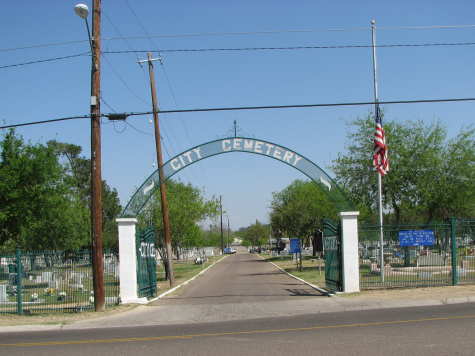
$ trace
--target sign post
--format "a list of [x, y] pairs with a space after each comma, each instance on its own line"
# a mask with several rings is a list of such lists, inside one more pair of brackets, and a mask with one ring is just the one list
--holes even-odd
[[291, 238], [290, 241], [290, 253], [291, 253], [295, 254], [296, 258], [297, 264], [299, 271], [302, 271], [302, 265], [301, 246], [301, 240], [298, 238]]

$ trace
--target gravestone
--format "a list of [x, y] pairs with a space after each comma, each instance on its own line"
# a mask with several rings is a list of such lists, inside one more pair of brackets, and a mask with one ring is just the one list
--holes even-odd
[[0, 285], [0, 303], [3, 303], [8, 302], [7, 291], [7, 285], [3, 284], [4, 285]]
[[80, 290], [84, 289], [84, 286], [82, 281], [84, 277], [84, 274], [80, 272], [72, 272], [70, 278], [71, 282], [70, 286], [71, 288], [80, 289]]
[[49, 271], [45, 272], [42, 272], [41, 275], [41, 282], [48, 282], [48, 283], [53, 281], [53, 272]]
[[437, 254], [430, 254], [428, 255], [423, 255], [418, 257], [417, 260], [417, 265], [420, 266], [444, 266], [445, 264], [445, 259], [444, 257]]
[[17, 282], [17, 273], [9, 273], [8, 284], [9, 285], [11, 286], [15, 286], [16, 288]]

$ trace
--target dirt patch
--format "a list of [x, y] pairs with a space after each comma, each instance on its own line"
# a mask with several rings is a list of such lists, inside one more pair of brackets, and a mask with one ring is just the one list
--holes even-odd
[[21, 315], [0, 315], [0, 326], [30, 325], [36, 325], [40, 324], [47, 325], [63, 325], [82, 320], [88, 320], [106, 316], [109, 316], [134, 309], [137, 305], [128, 304], [130, 305], [121, 305], [109, 308], [103, 312], [92, 312], [70, 313], [66, 314], [61, 312], [55, 313], [49, 313], [29, 315], [19, 316]]
[[439, 287], [421, 288], [399, 289], [366, 290], [359, 293], [345, 294], [339, 294], [340, 297], [349, 298], [357, 297], [367, 299], [395, 299], [393, 300], [402, 299], [410, 300], [419, 299], [439, 299], [475, 296], [475, 285], [468, 285], [466, 286], [451, 286]]

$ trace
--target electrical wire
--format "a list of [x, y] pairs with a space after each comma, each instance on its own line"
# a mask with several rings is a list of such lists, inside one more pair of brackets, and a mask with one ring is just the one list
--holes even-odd
[[101, 100], [102, 103], [106, 105], [109, 109], [110, 110], [114, 113], [118, 113], [117, 112], [112, 106], [107, 103], [105, 99], [101, 96], [100, 100]]
[[125, 80], [114, 67], [111, 62], [107, 57], [108, 56], [102, 56], [106, 61], [108, 65], [112, 72], [116, 77], [130, 93], [143, 103], [147, 105], [149, 105], [149, 103], [144, 99], [137, 94], [135, 92], [128, 84]]
[[[120, 72], [116, 71], [112, 64], [107, 57], [108, 56], [103, 56], [103, 57], [107, 62], [111, 69], [114, 74], [129, 92], [139, 100], [147, 105], [151, 104], [146, 100], [135, 93], [135, 92], [128, 84], [119, 73]], [[123, 40], [123, 41], [129, 49], [130, 50], [134, 50], [132, 46], [129, 43], [124, 37], [117, 26], [115, 25], [111, 19], [107, 14], [108, 13], [103, 12], [104, 15], [107, 20], [111, 25], [114, 29], [114, 30], [119, 36], [119, 38]], [[138, 62], [139, 60], [139, 56], [135, 53], [134, 53], [137, 60]]]
[[[318, 49], [344, 49], [367, 48], [373, 48], [372, 45], [338, 45], [318, 46], [300, 46], [278, 47], [252, 47], [230, 48], [206, 48], [184, 49], [159, 49], [137, 50], [133, 51], [133, 53], [144, 53], [150, 52], [157, 53], [172, 53], [195, 52], [226, 52], [249, 51], [293, 50]], [[418, 43], [408, 44], [383, 44], [375, 45], [374, 47], [379, 48], [413, 47], [456, 46], [470, 46], [475, 45], [475, 42], [456, 42], [452, 43], [424, 43], [416, 44]], [[108, 51], [102, 53], [113, 54], [117, 54], [132, 53], [131, 51], [121, 50], [119, 51]]]
[[[255, 110], [305, 108], [326, 107], [349, 106], [362, 106], [373, 105], [377, 103], [381, 105], [398, 104], [432, 103], [455, 102], [464, 102], [475, 101], [475, 98], [447, 98], [443, 99], [426, 99], [404, 100], [383, 101], [373, 102], [375, 101], [359, 102], [348, 102], [332, 103], [310, 104], [277, 105], [259, 106], [224, 107], [208, 108], [183, 109], [171, 110], [158, 110], [158, 113], [162, 114], [181, 113], [202, 112], [223, 111]], [[83, 115], [81, 116], [76, 116], [30, 122], [0, 126], [0, 129], [5, 129], [17, 127], [48, 123], [78, 119], [91, 118], [91, 115]], [[153, 114], [150, 110], [146, 112], [133, 112], [123, 113], [127, 116], [143, 116]], [[102, 117], [108, 117], [108, 114], [101, 114]]]
[[[128, 0], [125, 0], [126, 5], [134, 17], [152, 46], [158, 47], [156, 43], [152, 39], [147, 29], [133, 8], [130, 4]], [[168, 86], [176, 105], [176, 101], [174, 95], [173, 89], [170, 82], [164, 66], [162, 61], [160, 61], [163, 70], [165, 74]], [[172, 135], [176, 137], [170, 129], [166, 130], [163, 130], [164, 135], [167, 139], [171, 146], [175, 151], [179, 151], [175, 148], [173, 148], [173, 143], [177, 140], [171, 140], [168, 135], [168, 131], [170, 131], [170, 135]], [[165, 144], [165, 139], [163, 145], [167, 154], [171, 157], [169, 153]], [[187, 174], [189, 173], [184, 173]], [[160, 56], [160, 52], [159, 53]]]
[[72, 55], [58, 57], [43, 59], [26, 62], [19, 63], [7, 65], [0, 66], [0, 69], [23, 66], [40, 63], [50, 62], [55, 61], [74, 58], [84, 56], [90, 56], [90, 52], [85, 52], [81, 53]]
[[[256, 51], [269, 51], [276, 50], [280, 51], [287, 50], [329, 49], [351, 49], [372, 48], [372, 45], [330, 45], [328, 46], [300, 46], [278, 47], [253, 47], [231, 48], [206, 48], [184, 49], [158, 49], [136, 50], [127, 50], [103, 51], [101, 55], [108, 54], [131, 54], [146, 53], [150, 52], [155, 53], [161, 53], [214, 52], [233, 52]], [[439, 43], [387, 44], [383, 44], [375, 45], [376, 48], [390, 48], [413, 47], [423, 47], [470, 46], [475, 45], [475, 42], [451, 42], [446, 43]], [[28, 65], [55, 61], [73, 58], [83, 56], [90, 56], [90, 52], [84, 52], [84, 53], [38, 60], [7, 65], [0, 66], [0, 69], [3, 69]]]
[[37, 121], [8, 125], [0, 126], [0, 129], [5, 129], [18, 127], [35, 125], [40, 124], [50, 123], [62, 121], [76, 120], [79, 119], [90, 119], [92, 115], [84, 115], [80, 116], [77, 116], [65, 117], [53, 119]]
[[126, 124], [134, 130], [139, 133], [145, 135], [150, 136], [154, 136], [154, 134], [144, 131], [140, 129], [139, 129], [130, 123], [131, 122], [125, 121]]
[[[289, 33], [303, 33], [326, 32], [341, 32], [364, 31], [369, 31], [370, 27], [359, 27], [325, 28], [317, 29], [298, 29], [259, 31], [227, 32], [212, 32], [196, 33], [174, 34], [154, 34], [146, 36], [125, 36], [119, 35], [119, 37], [104, 37], [102, 41], [129, 40], [139, 40], [151, 38], [178, 38], [201, 37], [232, 36], [266, 35]], [[470, 29], [475, 28], [475, 24], [469, 24], [465, 25], [439, 25], [417, 26], [378, 26], [378, 30], [428, 30], [439, 29], [443, 30], [450, 29]], [[75, 40], [71, 41], [55, 42], [34, 45], [8, 48], [0, 48], [0, 52], [8, 52], [22, 50], [60, 46], [81, 43], [87, 43], [89, 40]]]
[[[456, 102], [475, 101], [475, 98], [446, 98], [444, 99], [426, 99], [406, 100], [384, 101], [380, 101], [376, 102], [372, 101], [364, 102], [347, 102], [333, 103], [311, 104], [302, 104], [280, 105], [256, 106], [226, 107], [212, 108], [181, 109], [177, 110], [160, 110], [157, 112], [161, 114], [182, 113], [201, 112], [224, 111], [256, 110], [279, 109], [305, 108], [322, 107], [352, 106], [362, 106], [373, 105], [377, 103], [381, 105], [388, 104], [403, 104], [426, 103]], [[144, 115], [150, 114], [154, 112], [131, 112], [126, 114], [129, 116]]]

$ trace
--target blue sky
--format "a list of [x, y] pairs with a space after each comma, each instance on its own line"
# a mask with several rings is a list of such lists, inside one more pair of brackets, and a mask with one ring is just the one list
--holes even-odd
[[[352, 45], [371, 44], [370, 19], [377, 20], [377, 44], [391, 44], [475, 42], [475, 27], [455, 29], [403, 29], [408, 26], [459, 25], [475, 24], [475, 4], [471, 1], [334, 1], [193, 1], [103, 0], [102, 34], [104, 51], [175, 49]], [[163, 66], [156, 64], [156, 78], [161, 109], [371, 101], [373, 97], [371, 52], [369, 48], [327, 49], [187, 53], [162, 53]], [[348, 123], [354, 118], [366, 115], [373, 109], [369, 106], [177, 114], [162, 114], [161, 121], [166, 159], [199, 144], [225, 136], [231, 132], [233, 121], [237, 120], [242, 135], [259, 138], [286, 146], [307, 157], [326, 170], [339, 153], [345, 150]], [[3, 87], [0, 109], [0, 121], [9, 124], [86, 114], [89, 110], [90, 76], [90, 59], [84, 56], [66, 60], [0, 69], [0, 77]], [[378, 49], [380, 100], [474, 97], [475, 46], [403, 47]], [[235, 153], [207, 159], [182, 171], [176, 178], [204, 189], [207, 196], [221, 196], [233, 229], [256, 221], [267, 221], [272, 192], [279, 191], [296, 179], [306, 178], [297, 171], [274, 160], [249, 154]], [[74, 14], [73, 7], [79, 1], [53, 0], [45, 2], [18, 0], [2, 4], [0, 66], [79, 53], [88, 52], [87, 34], [83, 21]], [[153, 169], [155, 160], [153, 129], [149, 116], [129, 117], [128, 124], [103, 122], [102, 131], [103, 178], [118, 190], [123, 205]], [[143, 54], [104, 54], [102, 61], [102, 97], [116, 112], [151, 111], [148, 73], [135, 62], [147, 56]], [[392, 120], [422, 120], [428, 123], [440, 120], [453, 136], [462, 128], [474, 123], [474, 102], [384, 106], [386, 117]], [[55, 139], [80, 145], [89, 157], [90, 125], [88, 119], [21, 128], [16, 131], [34, 143]], [[102, 112], [109, 113], [113, 110], [102, 104]], [[64, 42], [72, 43], [59, 45], [37, 46]]]

